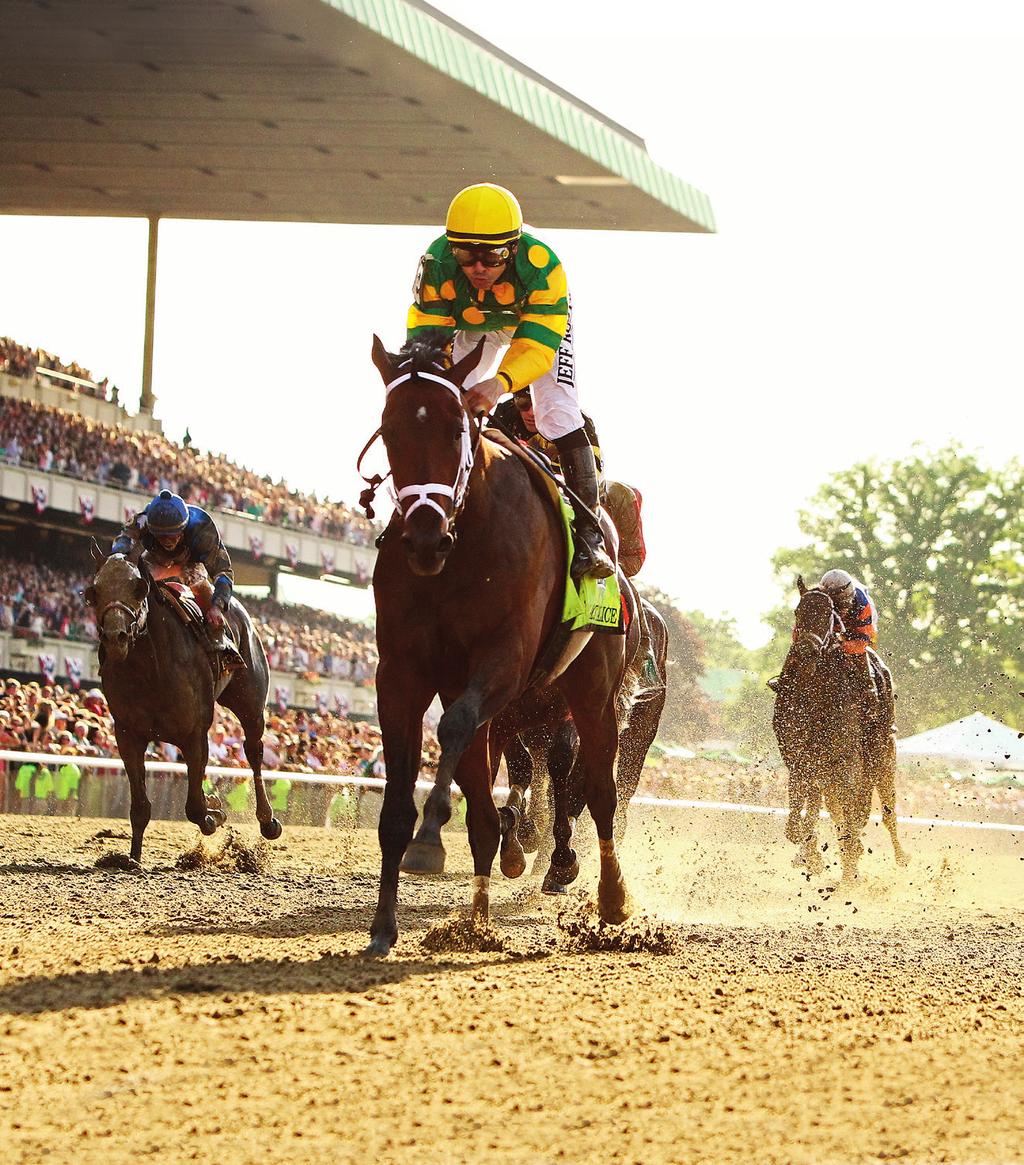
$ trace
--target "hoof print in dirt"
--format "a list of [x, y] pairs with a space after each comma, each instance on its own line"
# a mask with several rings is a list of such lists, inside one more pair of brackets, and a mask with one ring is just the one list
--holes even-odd
[[107, 853], [98, 858], [94, 864], [95, 868], [131, 872], [141, 872], [142, 867], [136, 860], [122, 853]]
[[435, 953], [468, 952], [500, 952], [505, 950], [505, 942], [500, 933], [490, 925], [465, 918], [456, 917], [430, 927], [421, 944], [425, 950]]

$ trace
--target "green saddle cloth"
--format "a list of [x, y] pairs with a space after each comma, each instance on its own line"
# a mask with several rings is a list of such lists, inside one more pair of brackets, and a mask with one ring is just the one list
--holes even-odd
[[563, 621], [570, 624], [570, 630], [589, 630], [624, 633], [624, 622], [620, 589], [616, 576], [600, 579], [584, 577], [577, 588], [568, 572], [574, 556], [574, 542], [572, 530], [573, 510], [564, 497], [560, 497], [560, 510], [567, 543], [567, 566]]

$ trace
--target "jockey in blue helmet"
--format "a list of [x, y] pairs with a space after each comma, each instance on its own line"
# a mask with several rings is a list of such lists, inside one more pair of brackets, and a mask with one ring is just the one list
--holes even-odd
[[124, 527], [112, 545], [111, 553], [128, 555], [140, 544], [150, 567], [158, 577], [177, 577], [190, 586], [203, 611], [212, 648], [225, 653], [225, 662], [230, 669], [246, 666], [225, 630], [225, 615], [233, 593], [233, 567], [213, 518], [201, 508], [187, 503], [179, 496], [165, 489]]

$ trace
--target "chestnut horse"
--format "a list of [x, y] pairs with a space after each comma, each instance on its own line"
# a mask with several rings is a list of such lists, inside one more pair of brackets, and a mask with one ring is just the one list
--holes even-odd
[[800, 854], [811, 873], [820, 873], [823, 864], [817, 847], [817, 825], [823, 797], [837, 830], [844, 884], [854, 881], [863, 847], [860, 837], [870, 814], [873, 787], [879, 788], [883, 821], [891, 836], [897, 862], [902, 865], [908, 861], [896, 834], [894, 752], [888, 727], [866, 719], [860, 690], [840, 643], [843, 624], [830, 596], [819, 588], [806, 588], [801, 577], [798, 582], [800, 597], [795, 613], [794, 637], [779, 680], [772, 724], [789, 774], [789, 815], [786, 837], [800, 847]]
[[[514, 454], [482, 437], [462, 405], [462, 383], [480, 360], [479, 347], [450, 369], [439, 351], [418, 344], [393, 357], [374, 336], [372, 358], [387, 387], [380, 431], [390, 463], [397, 509], [381, 543], [374, 574], [379, 659], [376, 686], [387, 779], [379, 826], [382, 861], [378, 902], [368, 952], [385, 955], [396, 941], [399, 865], [411, 839], [417, 816], [413, 794], [421, 756], [423, 715], [437, 693], [445, 709], [436, 731], [442, 749], [436, 781], [444, 789], [457, 780], [467, 802], [467, 824], [474, 865], [473, 918], [488, 919], [490, 878], [501, 835], [491, 788], [502, 751], [529, 716], [514, 705], [538, 700], [537, 689], [529, 690], [535, 667], [561, 620], [567, 569], [563, 522], [539, 477]], [[616, 702], [625, 668], [625, 636], [576, 633], [574, 642], [549, 673], [573, 716], [579, 736], [587, 804], [597, 826], [601, 855], [598, 909], [605, 922], [624, 922], [631, 908], [613, 837], [616, 802], [614, 767], [618, 737]]]
[[143, 836], [151, 815], [143, 760], [150, 741], [170, 742], [180, 748], [189, 773], [185, 815], [208, 836], [226, 819], [222, 809], [208, 806], [202, 787], [208, 760], [208, 734], [216, 701], [236, 714], [244, 731], [244, 750], [254, 775], [257, 816], [263, 837], [273, 840], [282, 835], [281, 823], [274, 817], [261, 775], [269, 669], [262, 643], [245, 609], [232, 597], [226, 616], [233, 626], [246, 668], [222, 676], [205, 643], [182, 621], [151, 576], [143, 560], [137, 565], [120, 553], [105, 559], [94, 543], [94, 557], [102, 564], [83, 597], [95, 609], [99, 638], [100, 671], [104, 691], [114, 722], [115, 737], [130, 785], [131, 861], [140, 862]]

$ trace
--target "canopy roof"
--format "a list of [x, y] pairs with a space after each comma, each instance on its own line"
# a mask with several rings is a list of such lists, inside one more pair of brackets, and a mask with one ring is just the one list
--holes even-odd
[[980, 766], [990, 770], [1024, 771], [1024, 744], [1016, 730], [979, 712], [939, 727], [918, 734], [897, 742], [897, 753], [900, 758], [925, 757]]
[[5, 0], [0, 2], [0, 212], [407, 224], [434, 222], [458, 186], [491, 178], [517, 191], [530, 222], [550, 227], [711, 232], [715, 226], [708, 197], [652, 162], [642, 140], [418, 0]]

